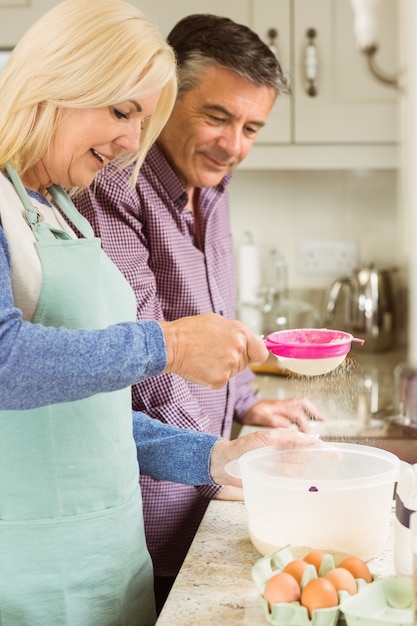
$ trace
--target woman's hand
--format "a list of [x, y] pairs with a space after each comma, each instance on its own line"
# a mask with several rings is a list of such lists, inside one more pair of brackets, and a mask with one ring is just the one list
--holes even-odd
[[247, 452], [265, 446], [273, 446], [288, 449], [298, 447], [303, 447], [307, 448], [318, 444], [317, 439], [304, 433], [295, 430], [279, 428], [273, 429], [263, 429], [230, 441], [231, 440], [222, 439], [216, 442], [213, 448], [210, 463], [210, 472], [212, 479], [216, 484], [227, 485], [232, 485], [238, 488], [242, 486], [241, 480], [230, 475], [226, 472], [225, 467], [227, 463], [238, 458]]
[[270, 428], [277, 427], [287, 428], [296, 425], [298, 429], [304, 432], [309, 432], [309, 424], [310, 420], [321, 421], [325, 421], [326, 418], [312, 402], [306, 398], [292, 398], [283, 400], [271, 400], [265, 399], [258, 402], [247, 412], [243, 418], [242, 422], [247, 425], [265, 426]]
[[243, 501], [244, 499], [243, 489], [239, 487], [228, 485], [222, 487], [222, 489], [215, 495], [213, 499], [221, 500], [226, 501]]
[[261, 337], [255, 334], [238, 321], [228, 319], [213, 313], [208, 313], [182, 318], [169, 322], [160, 322], [165, 338], [167, 353], [167, 365], [164, 371], [177, 374], [190, 381], [216, 389], [224, 386], [232, 376], [246, 367], [248, 363], [265, 361], [269, 354]]

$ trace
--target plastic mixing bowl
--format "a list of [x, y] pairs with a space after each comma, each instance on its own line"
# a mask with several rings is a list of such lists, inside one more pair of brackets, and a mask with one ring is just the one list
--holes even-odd
[[261, 554], [267, 555], [289, 544], [295, 558], [303, 558], [309, 551], [320, 550], [333, 555], [336, 563], [348, 555], [354, 555], [366, 561], [374, 557], [383, 550], [388, 536], [395, 483], [400, 473], [401, 462], [397, 456], [384, 450], [370, 446], [342, 443], [328, 443], [320, 441], [308, 448], [285, 449], [274, 447], [267, 447], [254, 450], [243, 455], [239, 459], [228, 464], [226, 468], [229, 473], [242, 479], [249, 535], [253, 544]]
[[306, 329], [293, 329], [275, 332], [268, 335], [265, 340], [265, 345], [278, 359], [281, 366], [291, 371], [302, 375], [313, 376], [324, 374], [333, 370], [345, 360], [346, 355], [350, 350], [352, 342], [364, 343], [363, 339], [355, 338], [349, 333], [337, 330], [308, 328]]

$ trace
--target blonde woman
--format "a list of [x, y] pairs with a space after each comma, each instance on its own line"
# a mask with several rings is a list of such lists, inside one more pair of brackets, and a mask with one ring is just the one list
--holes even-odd
[[169, 323], [135, 323], [135, 297], [127, 283], [102, 250], [88, 223], [79, 215], [66, 192], [89, 184], [107, 162], [117, 159], [119, 164], [135, 163], [133, 180], [146, 152], [170, 114], [176, 92], [175, 57], [158, 32], [136, 8], [122, 0], [64, 0], [39, 19], [17, 45], [0, 77], [0, 619], [2, 626], [116, 626], [149, 625], [155, 622], [152, 566], [145, 542], [138, 468], [156, 477], [199, 484], [234, 483], [223, 470], [226, 462], [253, 447], [275, 443], [312, 443], [293, 433], [273, 431], [233, 442], [160, 424], [140, 413], [133, 413], [133, 439], [130, 384], [166, 371], [218, 388], [250, 361], [266, 358], [264, 343], [238, 323], [210, 313]]

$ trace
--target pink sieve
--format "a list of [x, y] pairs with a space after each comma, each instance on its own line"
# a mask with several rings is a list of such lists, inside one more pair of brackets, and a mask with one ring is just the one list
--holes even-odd
[[349, 352], [352, 342], [364, 343], [363, 339], [355, 338], [349, 333], [341, 331], [328, 329], [292, 329], [274, 332], [268, 335], [265, 340], [266, 347], [275, 355], [288, 358], [303, 359], [323, 359], [345, 355]]

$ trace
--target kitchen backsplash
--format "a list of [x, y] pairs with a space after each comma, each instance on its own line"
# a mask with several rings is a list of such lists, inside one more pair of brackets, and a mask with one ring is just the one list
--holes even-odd
[[403, 266], [404, 244], [405, 239], [402, 212], [397, 195], [397, 172], [389, 170], [345, 171], [267, 171], [237, 170], [230, 186], [231, 200], [232, 228], [236, 249], [243, 239], [245, 231], [250, 231], [261, 250], [262, 278], [265, 283], [274, 282], [274, 275], [270, 252], [276, 248], [286, 259], [288, 266], [288, 280], [290, 288], [327, 288], [340, 273], [337, 269], [333, 272], [315, 273], [300, 271], [299, 244], [305, 240], [322, 241], [355, 241], [358, 249], [358, 265], [373, 263], [379, 267]]
[[232, 225], [237, 261], [239, 261], [239, 247], [247, 231], [251, 232], [260, 250], [262, 284], [268, 287], [277, 286], [277, 273], [273, 266], [272, 250], [278, 250], [288, 266], [288, 296], [292, 299], [312, 305], [318, 313], [320, 322], [329, 288], [337, 277], [348, 274], [337, 269], [320, 273], [306, 272], [300, 267], [300, 241], [356, 241], [358, 253], [358, 266], [373, 263], [380, 268], [399, 268], [395, 273], [397, 345], [405, 345], [407, 340], [407, 291], [404, 273], [405, 259], [405, 230], [402, 207], [398, 195], [398, 175], [396, 171], [259, 171], [237, 170], [230, 186]]

